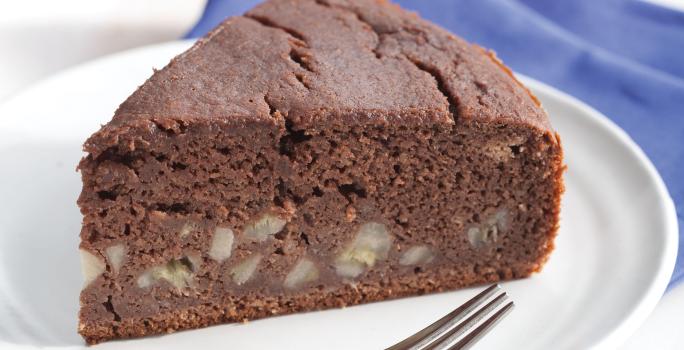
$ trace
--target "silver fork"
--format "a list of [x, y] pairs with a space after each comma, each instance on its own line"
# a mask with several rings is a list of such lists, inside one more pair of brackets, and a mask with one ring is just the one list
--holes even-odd
[[[499, 306], [509, 299], [505, 291], [495, 297], [481, 308], [466, 318], [470, 313], [482, 305], [501, 289], [497, 283], [489, 287], [459, 307], [432, 324], [402, 341], [386, 349], [387, 350], [445, 350], [468, 349], [478, 341], [487, 333], [505, 316], [513, 309], [514, 303], [510, 301], [498, 310]], [[479, 322], [490, 314], [492, 315], [477, 326], [473, 329]]]

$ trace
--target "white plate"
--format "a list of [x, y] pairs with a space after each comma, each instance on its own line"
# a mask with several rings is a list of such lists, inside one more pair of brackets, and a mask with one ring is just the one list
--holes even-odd
[[[615, 347], [634, 331], [653, 308], [664, 291], [673, 268], [677, 244], [677, 222], [673, 203], [653, 166], [629, 137], [601, 114], [565, 94], [530, 79], [523, 79], [545, 105], [555, 127], [562, 136], [569, 171], [565, 175], [567, 191], [563, 199], [561, 230], [556, 249], [543, 272], [528, 279], [503, 284], [518, 306], [480, 345], [480, 349], [524, 348], [529, 349], [578, 349], [593, 346]], [[82, 341], [76, 333], [78, 295], [81, 283], [77, 250], [81, 217], [75, 203], [80, 190], [80, 177], [75, 171], [84, 139], [110, 118], [118, 104], [152, 73], [152, 67], [161, 68], [171, 57], [188, 47], [189, 42], [177, 42], [139, 49], [104, 58], [54, 76], [15, 97], [0, 108], [0, 344], [35, 346], [83, 347]], [[214, 348], [259, 349], [381, 349], [414, 332], [471, 297], [477, 289], [467, 290], [372, 304], [344, 309], [272, 318], [243, 325], [225, 325], [160, 337], [105, 343], [97, 349], [127, 348], [131, 349]]]

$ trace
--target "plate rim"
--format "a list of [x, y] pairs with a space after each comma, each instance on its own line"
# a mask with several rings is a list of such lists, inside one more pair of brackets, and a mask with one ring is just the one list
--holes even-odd
[[608, 333], [593, 346], [597, 348], [616, 348], [627, 340], [646, 320], [653, 311], [666, 290], [675, 267], [678, 250], [679, 236], [679, 231], [676, 207], [664, 181], [654, 165], [646, 154], [627, 132], [601, 112], [575, 97], [554, 87], [525, 75], [515, 72], [516, 77], [526, 86], [534, 90], [541, 91], [561, 101], [566, 102], [589, 116], [590, 121], [597, 124], [611, 134], [631, 153], [635, 156], [651, 182], [655, 185], [655, 191], [663, 203], [662, 218], [665, 229], [663, 233], [664, 241], [664, 249], [659, 261], [656, 273], [638, 303], [634, 305], [629, 313], [618, 326]]
[[[663, 233], [664, 243], [663, 251], [657, 264], [657, 270], [637, 302], [619, 324], [594, 343], [592, 347], [605, 347], [614, 348], [625, 342], [646, 320], [651, 313], [666, 290], [675, 266], [678, 248], [679, 236], [679, 231], [676, 208], [664, 181], [653, 164], [645, 153], [627, 133], [608, 117], [579, 99], [554, 87], [525, 75], [516, 72], [515, 76], [527, 87], [533, 90], [541, 92], [563, 103], [579, 110], [593, 123], [615, 137], [616, 141], [638, 160], [638, 166], [644, 170], [649, 180], [653, 183], [655, 191], [663, 206], [659, 212], [665, 229]], [[0, 111], [5, 110], [8, 105], [50, 81], [58, 80], [86, 67], [98, 65], [123, 56], [175, 46], [183, 50], [188, 48], [196, 40], [175, 40], [133, 48], [107, 55], [66, 68], [43, 78], [23, 89], [14, 93], [0, 102]], [[0, 124], [3, 119], [0, 115]]]

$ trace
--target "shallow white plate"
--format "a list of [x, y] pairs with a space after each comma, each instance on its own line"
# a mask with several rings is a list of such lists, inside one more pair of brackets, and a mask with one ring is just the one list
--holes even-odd
[[[568, 167], [560, 233], [557, 240], [557, 248], [543, 272], [528, 279], [503, 284], [517, 306], [507, 319], [479, 344], [479, 349], [577, 349], [595, 346], [614, 347], [632, 333], [653, 308], [664, 291], [674, 265], [677, 243], [677, 224], [673, 203], [653, 166], [627, 135], [595, 110], [558, 91], [530, 79], [523, 79], [541, 99], [564, 143]], [[85, 138], [111, 117], [118, 104], [152, 73], [152, 67], [161, 68], [171, 57], [188, 47], [189, 42], [177, 42], [121, 53], [72, 69], [38, 84], [0, 107], [0, 345], [82, 347], [84, 343], [76, 333], [78, 298], [81, 282], [77, 250], [81, 218], [75, 202], [80, 191], [80, 179], [74, 168], [82, 155], [81, 145]], [[158, 349], [187, 348], [286, 349], [377, 349], [386, 347], [430, 323], [475, 294], [479, 288], [334, 310], [273, 318], [239, 325], [225, 325], [160, 337], [107, 343], [97, 348]]]

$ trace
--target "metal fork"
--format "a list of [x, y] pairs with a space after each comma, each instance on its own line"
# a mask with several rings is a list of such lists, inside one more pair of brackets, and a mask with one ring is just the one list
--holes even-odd
[[[509, 298], [505, 292], [499, 294], [481, 308], [466, 318], [470, 313], [482, 305], [501, 289], [497, 283], [489, 287], [459, 307], [432, 324], [402, 341], [386, 349], [387, 350], [447, 350], [468, 349], [478, 341], [487, 333], [505, 316], [514, 308], [512, 300], [498, 310], [495, 310]], [[477, 326], [473, 329], [479, 322], [490, 314], [492, 315]]]

